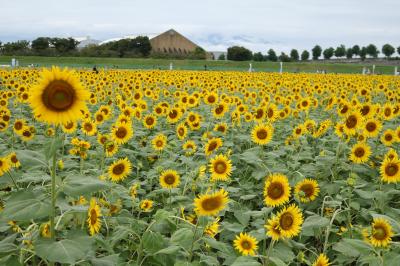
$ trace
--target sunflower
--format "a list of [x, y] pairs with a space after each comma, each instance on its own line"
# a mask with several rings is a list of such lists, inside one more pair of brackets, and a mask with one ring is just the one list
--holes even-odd
[[180, 177], [178, 173], [174, 170], [169, 169], [162, 172], [159, 179], [160, 179], [160, 183], [161, 187], [169, 189], [175, 188], [179, 185], [180, 181]]
[[265, 182], [264, 189], [264, 202], [267, 206], [276, 207], [274, 206], [279, 206], [285, 203], [289, 200], [290, 194], [290, 186], [288, 180], [288, 179], [285, 175], [281, 174], [273, 174], [269, 176], [268, 176]]
[[257, 247], [258, 242], [257, 242], [256, 238], [246, 233], [241, 233], [235, 238], [234, 243], [234, 245], [235, 249], [239, 251], [242, 255], [247, 256], [249, 255], [254, 256], [256, 253], [258, 246]]
[[42, 73], [41, 81], [35, 86], [30, 89], [29, 102], [35, 116], [39, 121], [43, 121], [50, 124], [64, 124], [71, 121], [76, 121], [81, 119], [81, 110], [87, 110], [86, 102], [89, 98], [89, 91], [82, 86], [75, 72], [67, 70], [68, 69], [61, 70], [57, 67], [54, 67], [50, 70], [44, 69]]
[[86, 120], [82, 122], [82, 130], [85, 134], [89, 136], [93, 136], [97, 131], [97, 127], [96, 125], [93, 121], [89, 120]]
[[111, 141], [109, 141], [105, 143], [105, 149], [106, 157], [111, 157], [116, 154], [119, 148], [119, 146], [115, 143]]
[[371, 154], [371, 148], [364, 142], [359, 142], [353, 146], [351, 152], [349, 156], [349, 159], [355, 163], [359, 164], [367, 162]]
[[220, 228], [219, 220], [221, 219], [217, 218], [213, 220], [214, 221], [207, 225], [205, 229], [204, 230], [204, 234], [212, 238], [216, 238], [215, 237], [219, 232], [219, 226]]
[[75, 122], [69, 121], [71, 122], [68, 122], [62, 125], [62, 129], [64, 133], [70, 133], [68, 134], [75, 132], [77, 128], [77, 123]]
[[115, 143], [119, 145], [122, 144], [126, 143], [131, 139], [133, 135], [133, 131], [130, 123], [126, 123], [120, 122], [122, 123], [117, 123], [112, 129], [111, 137]]
[[386, 146], [391, 146], [396, 140], [396, 138], [395, 131], [391, 129], [387, 129], [383, 134], [381, 137], [381, 142]]
[[135, 199], [137, 197], [139, 184], [134, 184], [130, 187], [129, 192], [129, 193], [132, 199]]
[[116, 161], [109, 167], [108, 172], [109, 175], [112, 181], [117, 182], [123, 180], [131, 173], [131, 169], [132, 167], [131, 162], [127, 159], [129, 158], [123, 158], [125, 159], [120, 159]]
[[268, 144], [271, 140], [273, 135], [274, 130], [272, 126], [263, 124], [257, 124], [252, 130], [252, 134], [251, 132], [253, 142], [260, 145], [264, 145]]
[[25, 142], [32, 140], [34, 136], [34, 130], [31, 129], [33, 128], [29, 126], [25, 126], [22, 131], [21, 137], [23, 141], [27, 141]]
[[26, 124], [26, 121], [23, 119], [18, 119], [14, 121], [13, 128], [14, 132], [18, 134], [19, 135], [21, 134], [23, 129]]
[[216, 131], [220, 132], [224, 134], [227, 132], [228, 125], [225, 123], [220, 123], [215, 125], [213, 130]]
[[41, 236], [45, 238], [50, 238], [51, 236], [50, 223], [48, 222], [43, 224], [40, 227]]
[[278, 213], [277, 218], [279, 222], [278, 226], [280, 231], [281, 231], [282, 237], [287, 238], [291, 238], [296, 236], [300, 233], [301, 229], [301, 226], [303, 222], [303, 216], [301, 210], [294, 204], [287, 207], [286, 207]]
[[224, 181], [228, 180], [230, 175], [232, 171], [232, 165], [230, 160], [224, 155], [220, 154], [211, 159], [209, 166], [210, 168], [211, 177], [211, 181]]
[[95, 199], [96, 198], [92, 198], [90, 202], [90, 205], [88, 211], [88, 216], [87, 221], [90, 233], [90, 235], [93, 235], [99, 232], [100, 230], [101, 224], [100, 215], [101, 217], [101, 212], [100, 207], [97, 203]]
[[386, 182], [391, 183], [395, 183], [400, 181], [400, 160], [396, 159], [391, 160], [387, 157], [382, 163], [380, 170], [381, 179]]
[[377, 137], [382, 127], [382, 125], [380, 121], [372, 118], [366, 121], [363, 126], [363, 133], [368, 137], [372, 137], [370, 138]]
[[391, 149], [386, 153], [384, 158], [388, 160], [398, 160], [399, 158], [399, 157], [397, 153], [394, 149]]
[[157, 123], [157, 119], [156, 116], [155, 116], [151, 114], [147, 115], [143, 118], [143, 124], [147, 129], [151, 129], [155, 127]]
[[21, 165], [20, 161], [19, 161], [15, 152], [12, 152], [12, 153], [8, 155], [9, 161], [12, 167], [17, 168], [19, 168]]
[[376, 247], [387, 247], [391, 241], [391, 237], [394, 235], [392, 231], [392, 227], [391, 226], [387, 220], [383, 218], [374, 218], [373, 220], [371, 234], [370, 239], [369, 239], [371, 244]]
[[174, 107], [176, 108], [171, 108], [167, 115], [167, 121], [172, 124], [173, 123], [175, 123], [181, 118], [182, 114], [181, 110], [182, 109]]
[[5, 173], [9, 171], [11, 167], [9, 163], [9, 158], [5, 157], [0, 157], [0, 176], [4, 175]]
[[210, 138], [205, 146], [205, 152], [206, 156], [212, 155], [211, 154], [215, 151], [216, 151], [221, 147], [223, 143], [221, 138]]
[[166, 147], [167, 141], [167, 137], [163, 134], [157, 134], [152, 140], [152, 145], [153, 149], [157, 151], [161, 151]]
[[140, 209], [144, 212], [150, 212], [153, 206], [154, 202], [151, 200], [145, 199], [140, 202]]
[[280, 239], [282, 236], [281, 232], [279, 228], [279, 221], [276, 216], [274, 216], [268, 220], [266, 225], [264, 225], [264, 226], [266, 230], [266, 235], [272, 238], [272, 240], [276, 241]]
[[362, 122], [362, 117], [359, 112], [357, 112], [353, 111], [355, 112], [350, 112], [346, 117], [345, 122], [344, 120], [344, 125], [343, 129], [344, 133], [345, 133], [350, 136], [355, 135]]
[[197, 149], [197, 146], [194, 141], [190, 140], [189, 140], [185, 142], [182, 147], [185, 152], [186, 156], [189, 156], [195, 153]]
[[305, 203], [315, 200], [319, 193], [320, 189], [318, 184], [316, 180], [310, 179], [304, 179], [296, 184], [294, 191], [295, 196], [302, 202]]
[[314, 266], [328, 266], [332, 263], [329, 263], [329, 259], [328, 258], [325, 254], [322, 253], [317, 257], [316, 261], [311, 265]]
[[209, 194], [203, 194], [194, 199], [195, 212], [196, 212], [198, 216], [214, 216], [216, 215], [225, 208], [229, 200], [228, 195], [228, 194], [224, 189], [220, 189], [219, 191]]
[[225, 114], [228, 110], [228, 107], [226, 103], [220, 103], [216, 105], [213, 110], [213, 116], [216, 118], [223, 118]]
[[186, 137], [188, 129], [187, 128], [184, 123], [179, 124], [176, 128], [176, 133], [179, 139], [182, 140]]

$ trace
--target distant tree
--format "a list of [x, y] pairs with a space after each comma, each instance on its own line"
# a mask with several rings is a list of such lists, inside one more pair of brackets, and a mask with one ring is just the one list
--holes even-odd
[[358, 45], [354, 45], [352, 48], [352, 50], [353, 54], [358, 56], [360, 53], [360, 46]]
[[229, 47], [227, 50], [227, 56], [228, 60], [239, 61], [247, 61], [252, 59], [252, 52], [246, 48], [245, 47], [237, 46], [232, 46], [234, 47]]
[[296, 49], [292, 49], [290, 53], [290, 57], [292, 61], [298, 61], [299, 59], [299, 54], [297, 50]]
[[36, 51], [44, 50], [49, 48], [49, 44], [50, 38], [46, 37], [39, 37], [37, 38], [31, 42], [31, 48]]
[[6, 55], [23, 55], [28, 53], [29, 51], [29, 41], [23, 40], [19, 40], [15, 42], [8, 42], [2, 45], [2, 53]]
[[395, 49], [392, 45], [388, 44], [384, 44], [386, 45], [383, 45], [382, 49], [382, 53], [388, 58], [390, 58], [391, 55], [395, 53]]
[[253, 60], [256, 61], [264, 61], [264, 55], [260, 52], [256, 52], [258, 53], [254, 53], [253, 56]]
[[369, 44], [366, 48], [367, 55], [371, 56], [372, 57], [377, 58], [377, 57], [379, 53], [378, 49], [377, 48], [374, 44]]
[[207, 55], [205, 50], [202, 48], [198, 46], [197, 46], [194, 51], [190, 54], [188, 58], [191, 59], [203, 60], [206, 59]]
[[273, 49], [269, 49], [267, 53], [267, 59], [270, 61], [276, 62], [278, 59], [278, 58], [274, 50]]
[[397, 52], [400, 56], [400, 45], [397, 49]]
[[334, 54], [335, 49], [332, 47], [325, 49], [323, 52], [324, 59], [330, 59]]
[[283, 52], [281, 52], [281, 54], [278, 59], [280, 60], [278, 61], [285, 62], [290, 62], [291, 60], [289, 56]]
[[219, 55], [218, 60], [226, 60], [225, 54], [223, 53]]
[[[145, 57], [149, 55], [152, 49], [150, 41], [148, 37], [146, 36], [139, 36], [131, 40], [132, 45], [130, 48], [136, 52], [140, 54]], [[196, 54], [196, 51], [195, 49], [195, 54], [202, 57], [203, 55], [205, 59], [206, 54], [205, 50], [201, 48], [201, 50], [200, 51], [199, 49]]]
[[79, 42], [72, 38], [52, 38], [51, 37], [50, 42], [54, 47], [59, 54], [63, 54], [76, 50], [77, 46], [79, 43]]
[[360, 50], [359, 55], [362, 61], [364, 61], [366, 57], [367, 53], [367, 51], [366, 47], [362, 47]]
[[312, 56], [313, 60], [319, 60], [317, 59], [321, 56], [322, 50], [322, 48], [318, 45], [316, 45], [312, 50]]
[[344, 45], [343, 44], [339, 46], [335, 49], [334, 54], [337, 58], [338, 58], [342, 57], [346, 55], [346, 49]]
[[346, 51], [346, 57], [347, 59], [351, 59], [352, 58], [354, 53], [353, 54], [353, 49], [352, 48], [348, 48]]
[[304, 50], [301, 55], [301, 60], [303, 61], [307, 61], [309, 59], [310, 55], [310, 53], [306, 50]]

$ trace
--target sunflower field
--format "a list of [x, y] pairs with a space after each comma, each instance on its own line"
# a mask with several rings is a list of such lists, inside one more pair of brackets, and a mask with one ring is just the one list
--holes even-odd
[[318, 74], [296, 74], [190, 71], [140, 71], [110, 70], [94, 71], [53, 68], [49, 69], [26, 69], [0, 70], [0, 265], [233, 265], [237, 266], [276, 265], [400, 265], [400, 78], [395, 76]]

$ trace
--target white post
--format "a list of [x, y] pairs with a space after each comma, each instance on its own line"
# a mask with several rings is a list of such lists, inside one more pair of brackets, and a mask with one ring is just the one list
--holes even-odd
[[362, 72], [363, 75], [367, 74], [366, 73], [366, 67], [363, 67]]
[[395, 76], [398, 75], [397, 68], [397, 66], [395, 66], [394, 70], [394, 74]]
[[252, 63], [249, 63], [249, 70], [247, 71], [252, 72]]
[[282, 73], [283, 71], [283, 62], [280, 62], [280, 69], [279, 73]]
[[171, 61], [169, 68], [169, 70], [173, 70], [173, 63]]
[[375, 65], [373, 65], [372, 75], [373, 74], [375, 74]]
[[16, 59], [14, 58], [12, 58], [11, 63], [11, 67], [15, 67], [16, 63]]

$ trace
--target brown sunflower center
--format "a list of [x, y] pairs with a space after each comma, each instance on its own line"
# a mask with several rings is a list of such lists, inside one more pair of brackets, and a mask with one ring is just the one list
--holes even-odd
[[73, 128], [74, 124], [73, 122], [69, 122], [63, 126], [67, 129], [69, 129]]
[[15, 164], [16, 162], [17, 164], [18, 160], [16, 156], [17, 155], [12, 155], [11, 158], [11, 162]]
[[92, 226], [96, 224], [97, 220], [97, 213], [95, 209], [91, 209], [90, 214], [90, 223]]
[[390, 116], [392, 112], [391, 113], [391, 109], [387, 108], [384, 110], [385, 117], [386, 116]]
[[169, 114], [169, 116], [172, 120], [173, 119], [177, 117], [178, 113], [176, 110], [172, 110]]
[[389, 163], [385, 168], [385, 173], [389, 176], [394, 176], [398, 173], [399, 169], [399, 168], [398, 164], [393, 163]]
[[206, 211], [212, 211], [217, 209], [222, 205], [222, 201], [221, 200], [219, 197], [211, 197], [213, 198], [208, 198], [204, 200], [203, 200], [201, 204], [203, 209]]
[[218, 161], [215, 165], [214, 168], [215, 172], [219, 174], [224, 174], [226, 172], [227, 168], [227, 167], [226, 163], [222, 161]]
[[354, 155], [359, 158], [363, 157], [365, 153], [365, 151], [363, 147], [357, 147], [354, 152]]
[[116, 136], [121, 139], [125, 137], [126, 137], [127, 133], [128, 133], [127, 129], [123, 127], [119, 127], [116, 132]]
[[346, 122], [346, 126], [351, 129], [356, 127], [358, 121], [356, 116], [352, 115], [351, 115], [347, 118]]
[[343, 114], [345, 114], [348, 110], [348, 106], [346, 105], [344, 106], [343, 107], [340, 112]]
[[390, 134], [385, 134], [384, 138], [385, 138], [386, 141], [391, 141], [393, 138], [394, 137]]
[[256, 116], [254, 116], [258, 119], [262, 118], [264, 114], [264, 113], [263, 109], [258, 109], [256, 113]]
[[314, 188], [312, 184], [305, 184], [301, 186], [300, 190], [304, 193], [306, 197], [308, 197], [312, 196], [314, 192]]
[[366, 125], [366, 127], [367, 131], [372, 132], [374, 132], [375, 131], [377, 127], [376, 123], [372, 122], [368, 122]]
[[208, 151], [212, 151], [216, 149], [218, 145], [216, 141], [212, 141], [209, 145], [208, 147]]
[[18, 121], [16, 123], [15, 121], [14, 128], [17, 130], [21, 130], [23, 126], [22, 122]]
[[93, 125], [90, 123], [85, 123], [84, 125], [84, 129], [88, 132], [92, 131], [93, 129]]
[[154, 121], [154, 118], [153, 117], [150, 117], [146, 118], [146, 124], [149, 125], [153, 125]]
[[268, 109], [268, 110], [267, 114], [268, 118], [272, 118], [274, 114], [274, 112], [272, 108]]
[[215, 113], [218, 114], [220, 114], [224, 111], [224, 107], [221, 105], [220, 105], [215, 109]]
[[23, 136], [27, 137], [31, 137], [32, 133], [28, 130], [24, 130], [23, 135]]
[[55, 80], [48, 84], [44, 90], [42, 96], [42, 101], [45, 106], [53, 111], [60, 112], [68, 110], [75, 102], [75, 91], [73, 87], [69, 83], [62, 80]]
[[158, 147], [162, 147], [163, 145], [163, 141], [161, 140], [157, 140], [156, 145]]
[[386, 238], [387, 234], [385, 228], [378, 226], [373, 228], [375, 229], [374, 230], [373, 237], [379, 240], [382, 240]]
[[283, 213], [280, 218], [279, 223], [280, 223], [280, 227], [284, 230], [289, 230], [293, 224], [294, 222], [294, 218], [291, 213]]
[[167, 174], [164, 178], [165, 184], [166, 182], [169, 186], [170, 185], [174, 184], [175, 180], [175, 176], [172, 174]]
[[112, 173], [116, 175], [120, 175], [124, 172], [125, 168], [124, 164], [120, 163], [121, 164], [118, 164], [114, 166], [112, 172], [114, 172]]
[[247, 250], [251, 249], [252, 245], [251, 244], [248, 240], [243, 240], [241, 243], [241, 247], [246, 250]]
[[209, 95], [211, 96], [208, 96], [208, 102], [210, 103], [214, 103], [216, 99], [215, 98], [213, 95]]
[[100, 122], [104, 120], [104, 119], [103, 115], [99, 114], [97, 114], [96, 117], [96, 121]]
[[258, 139], [259, 139], [263, 140], [267, 138], [268, 134], [267, 130], [263, 129], [259, 129], [261, 130], [258, 130], [256, 134]]
[[182, 136], [184, 135], [184, 129], [183, 128], [179, 128], [178, 131], [179, 135]]
[[279, 182], [273, 182], [268, 186], [267, 193], [270, 198], [275, 199], [279, 199], [284, 193], [284, 189], [283, 185]]
[[363, 106], [362, 110], [361, 108], [361, 113], [364, 117], [366, 115], [370, 112], [370, 108], [367, 104], [366, 106]]

